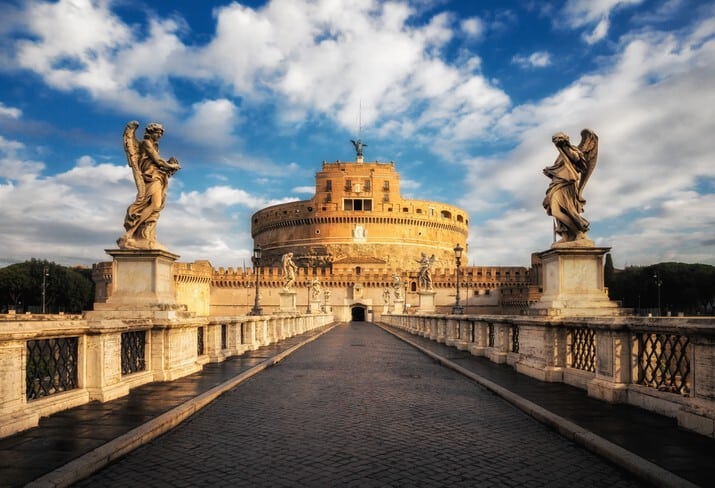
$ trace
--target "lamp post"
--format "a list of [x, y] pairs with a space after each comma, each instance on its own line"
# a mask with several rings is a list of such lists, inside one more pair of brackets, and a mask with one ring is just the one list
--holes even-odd
[[250, 315], [258, 316], [262, 315], [262, 309], [260, 305], [259, 285], [260, 263], [262, 252], [261, 246], [257, 244], [254, 248], [253, 252], [252, 261], [254, 267], [254, 271], [256, 276], [255, 281], [255, 298], [254, 305], [250, 313]]
[[456, 267], [456, 298], [455, 305], [452, 310], [453, 314], [463, 314], [464, 310], [460, 302], [460, 270], [461, 260], [463, 249], [458, 243], [453, 250], [455, 255]]
[[654, 273], [653, 277], [655, 281], [658, 291], [658, 316], [661, 316], [661, 286], [663, 282], [662, 281], [659, 277], [659, 275], [657, 269]]
[[43, 270], [42, 295], [42, 314], [46, 314], [46, 285], [47, 287], [46, 279], [49, 274], [48, 267], [44, 265]]

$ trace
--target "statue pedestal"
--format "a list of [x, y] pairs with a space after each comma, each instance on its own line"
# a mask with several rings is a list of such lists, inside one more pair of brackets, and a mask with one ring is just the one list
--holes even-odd
[[436, 292], [432, 291], [418, 291], [419, 302], [418, 309], [417, 313], [422, 314], [434, 313], [436, 309], [435, 306], [435, 300]]
[[393, 307], [392, 312], [394, 314], [401, 314], [405, 313], [405, 300], [401, 298], [399, 299], [396, 298], [393, 303]]
[[137, 310], [169, 310], [181, 308], [177, 304], [175, 295], [173, 271], [173, 264], [179, 256], [164, 250], [142, 250], [113, 249], [105, 251], [113, 257], [112, 271], [111, 295], [105, 303], [95, 303], [94, 309], [100, 311]]
[[279, 313], [297, 313], [296, 302], [296, 292], [289, 290], [282, 290], [279, 294], [280, 298]]
[[529, 310], [529, 315], [539, 315], [568, 317], [613, 316], [621, 314], [617, 303], [609, 299], [604, 284], [604, 256], [611, 249], [607, 247], [568, 247], [563, 244], [538, 254], [542, 263], [542, 277], [543, 293], [539, 301], [532, 305]]
[[311, 299], [309, 302], [308, 311], [309, 314], [319, 314], [321, 311], [321, 304], [320, 300], [315, 300]]

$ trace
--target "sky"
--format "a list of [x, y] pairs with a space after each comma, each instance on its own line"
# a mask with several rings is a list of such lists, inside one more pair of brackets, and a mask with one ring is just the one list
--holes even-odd
[[576, 144], [584, 127], [599, 134], [599, 161], [584, 191], [591, 238], [597, 246], [611, 247], [616, 268], [670, 261], [715, 264], [715, 164], [712, 147], [715, 130], [715, 2], [699, 0], [572, 0], [554, 1], [342, 0], [198, 1], [185, 0], [0, 0], [0, 266], [35, 258], [71, 265], [111, 260], [105, 253], [123, 232], [124, 213], [137, 191], [122, 147], [122, 132], [128, 121], [161, 122], [166, 132], [160, 144], [162, 157], [175, 156], [184, 168], [170, 179], [167, 203], [157, 226], [157, 239], [185, 262], [207, 259], [216, 267], [251, 265], [250, 215], [268, 205], [311, 198], [322, 161], [354, 161], [351, 139], [363, 139], [365, 161], [393, 161], [402, 177], [401, 196], [458, 205], [470, 215], [469, 265], [529, 266], [531, 253], [547, 250], [553, 241], [553, 225], [541, 204], [549, 181], [541, 172], [557, 158], [551, 135], [565, 131]]

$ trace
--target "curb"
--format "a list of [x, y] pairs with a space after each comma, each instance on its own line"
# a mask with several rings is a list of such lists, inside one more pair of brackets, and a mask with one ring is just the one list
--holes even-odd
[[278, 363], [297, 350], [335, 328], [341, 322], [335, 322], [324, 330], [289, 348], [267, 359], [232, 378], [181, 404], [116, 438], [25, 485], [32, 488], [64, 488], [90, 476], [114, 461], [169, 431], [228, 391], [260, 372]]
[[422, 352], [444, 366], [454, 370], [478, 383], [540, 422], [556, 430], [559, 434], [619, 466], [640, 479], [658, 487], [667, 488], [698, 488], [698, 486], [653, 463], [554, 413], [463, 367], [394, 332], [384, 325], [375, 323], [380, 328]]

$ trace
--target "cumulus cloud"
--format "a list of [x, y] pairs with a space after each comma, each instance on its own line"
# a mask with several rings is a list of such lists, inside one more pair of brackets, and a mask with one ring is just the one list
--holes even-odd
[[9, 107], [0, 102], [0, 117], [5, 117], [15, 119], [21, 118], [22, 112], [20, 109], [13, 107]]
[[477, 17], [472, 17], [464, 19], [460, 22], [460, 27], [462, 31], [467, 37], [472, 38], [480, 38], [483, 34], [485, 30], [485, 26], [483, 21]]
[[415, 137], [415, 143], [423, 143], [436, 132], [448, 144], [458, 145], [475, 136], [474, 129], [482, 131], [509, 106], [509, 97], [478, 72], [480, 61], [477, 56], [462, 60], [459, 68], [440, 59], [441, 52], [458, 31], [476, 37], [484, 27], [478, 18], [459, 20], [445, 12], [434, 15], [422, 24], [412, 22], [417, 13], [407, 2], [358, 2], [339, 4], [326, 0], [274, 0], [256, 9], [235, 2], [215, 9], [216, 32], [206, 44], [185, 45], [179, 35], [186, 26], [180, 19], [147, 18], [147, 33], [127, 24], [111, 11], [109, 1], [64, 0], [54, 3], [35, 0], [26, 5], [21, 30], [28, 35], [15, 42], [17, 66], [40, 74], [48, 85], [63, 91], [83, 90], [96, 100], [129, 113], [159, 118], [208, 143], [224, 146], [234, 141], [230, 128], [240, 124], [236, 101], [226, 97], [202, 101], [189, 107], [181, 107], [167, 74], [193, 82], [216, 83], [249, 107], [272, 98], [278, 119], [288, 126], [299, 125], [314, 117], [328, 117], [352, 132], [360, 106], [363, 122], [382, 136]]
[[593, 44], [603, 39], [607, 36], [610, 25], [610, 14], [617, 9], [640, 4], [644, 0], [568, 0], [564, 8], [564, 12], [569, 26], [574, 29], [579, 29], [583, 27], [592, 27], [592, 30], [583, 34], [583, 40], [589, 44]]
[[193, 104], [192, 108], [193, 112], [180, 130], [189, 140], [199, 145], [225, 147], [235, 142], [233, 131], [238, 119], [238, 110], [232, 101], [225, 99], [206, 100]]
[[[705, 20], [686, 37], [678, 38], [670, 34], [653, 32], [645, 36], [624, 39], [624, 46], [605, 71], [585, 75], [553, 95], [537, 103], [517, 107], [498, 122], [498, 130], [515, 138], [516, 146], [502, 156], [470, 160], [468, 182], [474, 191], [462, 202], [471, 213], [480, 215], [481, 225], [488, 229], [498, 229], [502, 224], [504, 210], [499, 202], [510, 202], [511, 207], [522, 208], [545, 228], [550, 233], [549, 219], [540, 207], [548, 180], [541, 175], [541, 169], [553, 162], [557, 154], [549, 139], [555, 132], [564, 131], [572, 135], [572, 143], [578, 143], [580, 130], [588, 126], [600, 135], [599, 163], [584, 193], [588, 201], [584, 215], [592, 222], [591, 237], [617, 247], [636, 238], [652, 245], [627, 246], [633, 261], [646, 262], [652, 259], [655, 241], [665, 246], [652, 235], [652, 219], [658, 219], [658, 229], [669, 229], [675, 235], [687, 236], [692, 225], [671, 208], [685, 208], [679, 203], [684, 195], [689, 195], [700, 181], [713, 181], [715, 174], [708, 139], [692, 136], [715, 132], [715, 122], [702, 107], [715, 105], [715, 89], [706, 81], [715, 78], [715, 42], [703, 32], [711, 32], [712, 20]], [[520, 227], [519, 234], [532, 250], [544, 244], [538, 233], [523, 233]], [[690, 207], [710, 199], [687, 198]], [[617, 227], [609, 235], [608, 227]], [[708, 256], [700, 249], [701, 258]]]
[[539, 68], [549, 66], [551, 63], [551, 56], [548, 52], [544, 51], [537, 51], [528, 56], [517, 55], [512, 58], [512, 62], [524, 68], [530, 68], [535, 67]]

